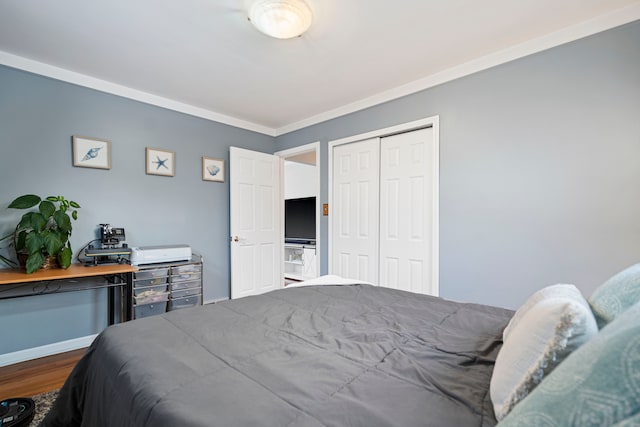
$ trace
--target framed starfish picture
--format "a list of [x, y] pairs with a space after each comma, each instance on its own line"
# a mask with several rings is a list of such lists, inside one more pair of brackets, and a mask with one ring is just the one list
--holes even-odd
[[103, 169], [111, 169], [110, 152], [110, 141], [99, 139], [73, 135], [72, 137], [73, 147], [73, 166]]
[[146, 147], [146, 174], [153, 175], [170, 176], [174, 176], [175, 172], [175, 152], [161, 149]]
[[205, 181], [224, 182], [224, 159], [219, 159], [202, 156], [202, 179]]

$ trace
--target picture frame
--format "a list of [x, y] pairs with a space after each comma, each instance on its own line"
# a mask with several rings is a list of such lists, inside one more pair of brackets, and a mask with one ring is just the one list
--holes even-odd
[[224, 176], [225, 172], [224, 165], [224, 160], [222, 159], [208, 157], [202, 156], [202, 180], [205, 181], [220, 182], [224, 182]]
[[111, 169], [111, 141], [96, 138], [72, 135], [72, 145], [73, 167], [81, 167], [101, 169]]
[[146, 150], [146, 174], [151, 175], [169, 176], [172, 177], [175, 175], [175, 152], [173, 151], [162, 149], [147, 147]]

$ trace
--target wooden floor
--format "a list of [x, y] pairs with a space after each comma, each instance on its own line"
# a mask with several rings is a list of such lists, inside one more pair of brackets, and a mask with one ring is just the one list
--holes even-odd
[[4, 367], [0, 367], [0, 401], [12, 397], [29, 397], [60, 388], [77, 362], [87, 349], [87, 348], [24, 362]]

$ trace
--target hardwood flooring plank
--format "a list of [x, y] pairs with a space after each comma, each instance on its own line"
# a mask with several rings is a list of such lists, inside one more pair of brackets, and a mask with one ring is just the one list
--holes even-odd
[[28, 397], [60, 388], [78, 361], [86, 351], [86, 347], [78, 350], [45, 357], [0, 368], [0, 401], [12, 397]]

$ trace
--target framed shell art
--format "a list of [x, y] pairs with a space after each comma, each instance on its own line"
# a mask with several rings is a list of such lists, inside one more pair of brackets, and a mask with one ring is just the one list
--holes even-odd
[[99, 139], [73, 135], [72, 138], [73, 166], [102, 169], [111, 169], [110, 153], [110, 141]]
[[153, 175], [169, 176], [173, 177], [175, 174], [175, 152], [167, 150], [147, 147], [146, 150], [146, 174]]
[[224, 182], [224, 159], [211, 158], [202, 156], [202, 179], [205, 181]]

